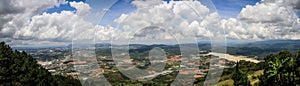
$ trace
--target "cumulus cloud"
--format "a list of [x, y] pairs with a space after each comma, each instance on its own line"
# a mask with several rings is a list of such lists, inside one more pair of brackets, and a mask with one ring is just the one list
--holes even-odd
[[82, 16], [88, 14], [90, 12], [91, 8], [89, 5], [89, 4], [82, 2], [77, 2], [73, 1], [75, 2], [70, 2], [70, 6], [74, 7], [77, 11], [76, 12], [77, 14]]
[[256, 40], [273, 39], [300, 39], [300, 20], [294, 11], [299, 9], [299, 0], [265, 0], [258, 3], [253, 6], [249, 5], [242, 9], [237, 18], [221, 19], [218, 14], [198, 1], [170, 1], [169, 3], [159, 0], [152, 1], [144, 0], [136, 0], [131, 3], [138, 8], [136, 10], [128, 14], [123, 14], [118, 18], [113, 21], [121, 25], [120, 27], [103, 26], [97, 25], [84, 19], [90, 16], [91, 7], [87, 3], [81, 2], [69, 2], [71, 6], [77, 10], [75, 13], [70, 11], [63, 11], [60, 13], [41, 13], [45, 10], [52, 7], [67, 3], [65, 0], [41, 0], [37, 1], [25, 0], [5, 0], [0, 2], [0, 38], [10, 38], [17, 43], [23, 43], [17, 40], [28, 40], [23, 44], [29, 44], [33, 40], [42, 42], [40, 43], [57, 42], [69, 42], [72, 40], [93, 40], [95, 35], [97, 40], [106, 40], [127, 38], [138, 37], [146, 39], [172, 39], [172, 36], [179, 38], [195, 37], [200, 38], [208, 38], [212, 37], [217, 38], [222, 38], [225, 36], [230, 39]]
[[163, 3], [162, 0], [150, 0], [152, 1], [148, 0], [136, 0], [131, 3], [136, 6], [138, 8], [150, 7]]
[[[208, 37], [206, 25], [204, 24], [199, 24], [205, 22], [205, 18], [209, 18], [209, 16], [217, 13], [210, 12], [209, 8], [202, 4], [198, 1], [170, 1], [169, 3], [161, 1], [157, 1], [156, 3], [148, 3], [141, 1], [137, 1], [132, 3], [137, 6], [137, 10], [129, 14], [122, 14], [119, 18], [114, 21], [118, 23], [123, 26], [121, 27], [127, 35], [140, 36], [142, 36], [146, 38], [144, 39], [151, 38], [162, 38], [160, 39], [170, 38], [170, 35], [165, 35], [167, 34], [171, 34], [177, 37], [178, 38], [182, 38], [190, 36], [194, 36], [203, 37], [203, 36]], [[145, 36], [147, 35], [151, 35], [145, 33], [150, 33], [148, 29], [161, 33], [159, 34], [155, 34], [155, 36]], [[210, 16], [213, 17], [210, 21], [216, 20], [218, 19], [218, 15], [214, 15], [216, 16]], [[146, 32], [135, 32], [137, 31], [144, 31]], [[192, 32], [195, 34], [190, 34]], [[157, 27], [157, 28], [153, 28], [153, 27]], [[143, 35], [139, 34], [143, 33]]]
[[[2, 12], [7, 14], [1, 14], [1, 24], [3, 28], [1, 28], [0, 33], [1, 33], [0, 37], [9, 38], [15, 42], [10, 44], [14, 44], [18, 43], [25, 44], [30, 44], [27, 42], [33, 42], [40, 45], [39, 41], [43, 43], [60, 42], [64, 42], [64, 43], [73, 41], [72, 39], [81, 41], [88, 40], [93, 40], [95, 36], [92, 34], [96, 34], [96, 37], [103, 40], [108, 40], [112, 37], [114, 32], [118, 32], [117, 29], [113, 28], [109, 26], [101, 26], [92, 24], [91, 22], [85, 21], [85, 14], [89, 13], [91, 8], [88, 4], [81, 2], [70, 2], [70, 5], [77, 9], [76, 14], [72, 11], [63, 11], [60, 13], [45, 13], [47, 12], [41, 13], [45, 10], [54, 6], [58, 6], [60, 4], [64, 4], [67, 2], [58, 1], [54, 0], [50, 0], [51, 2], [46, 0], [42, 1], [29, 1], [23, 0], [25, 1], [19, 1], [17, 2], [11, 1], [12, 5], [17, 7], [11, 9], [25, 9], [24, 11], [16, 12]], [[37, 4], [35, 6], [24, 4], [26, 2], [31, 2], [28, 4]], [[25, 41], [21, 43], [19, 40]]]
[[[138, 8], [135, 12], [128, 14], [123, 14], [117, 19], [114, 21], [124, 26], [122, 28], [126, 32], [134, 32], [146, 28], [156, 26], [162, 27], [167, 30], [163, 32], [170, 32], [176, 35], [184, 37], [189, 36], [182, 33], [183, 29], [189, 30], [193, 32], [197, 38], [205, 37], [209, 37], [222, 38], [225, 32], [226, 38], [237, 40], [257, 40], [280, 39], [300, 39], [300, 30], [300, 24], [299, 19], [295, 12], [295, 11], [299, 5], [299, 0], [265, 0], [253, 5], [254, 6], [249, 5], [242, 9], [240, 13], [237, 18], [224, 19], [220, 19], [216, 13], [213, 13], [206, 7], [199, 2], [188, 1], [184, 1], [180, 2], [172, 1], [169, 3], [159, 1], [154, 3], [142, 3], [142, 1], [133, 2]], [[160, 36], [156, 34], [158, 38], [165, 38]], [[146, 34], [142, 35], [135, 35], [138, 36], [145, 36]], [[135, 33], [127, 33], [130, 34], [137, 34]], [[152, 36], [147, 38], [153, 38]], [[225, 31], [224, 33], [223, 28]]]
[[[172, 1], [169, 3], [159, 1], [147, 4], [148, 3], [142, 3], [142, 1], [132, 2], [139, 8], [132, 13], [128, 14], [123, 14], [117, 19], [114, 21], [124, 26], [121, 27], [124, 31], [131, 32], [137, 31], [144, 28], [156, 26], [162, 27], [167, 30], [164, 32], [170, 32], [176, 35], [185, 37], [190, 35], [185, 35], [181, 32], [185, 30], [190, 30], [197, 38], [208, 37], [221, 38], [225, 34], [227, 38], [235, 40], [258, 40], [281, 39], [300, 39], [300, 30], [300, 20], [297, 15], [295, 11], [297, 11], [299, 6], [300, 0], [264, 0], [254, 5], [248, 5], [242, 9], [237, 18], [224, 19], [220, 19], [217, 13], [212, 12], [204, 5], [199, 2], [195, 1], [179, 1], [181, 2]], [[158, 36], [158, 38], [163, 38], [165, 37]], [[127, 33], [130, 34], [136, 34], [134, 33]]]
[[29, 23], [30, 17], [38, 14], [42, 12], [48, 8], [55, 7], [53, 6], [58, 6], [59, 4], [65, 2], [62, 0], [41, 0], [37, 1], [27, 0], [3, 0], [1, 1], [0, 12], [0, 38], [11, 37], [13, 36], [14, 32], [21, 28], [25, 26]]
[[[249, 5], [242, 9], [241, 13], [238, 15], [238, 19], [239, 19], [246, 24], [247, 31], [252, 32], [247, 34], [252, 35], [247, 38], [243, 38], [246, 39], [299, 39], [300, 37], [300, 36], [295, 34], [300, 34], [299, 27], [298, 27], [300, 23], [298, 17], [293, 9], [297, 6], [294, 6], [300, 1], [298, 0], [265, 0], [253, 6]], [[240, 35], [245, 35], [243, 34], [237, 34]]]
[[81, 17], [72, 12], [68, 11], [63, 11], [60, 13], [54, 13], [50, 14], [48, 13], [44, 13], [41, 15], [32, 17], [31, 21], [29, 25], [15, 32], [14, 38], [21, 39], [31, 39], [42, 40], [55, 41], [70, 42], [72, 39], [77, 40], [93, 40], [95, 32], [98, 32], [97, 37], [107, 41], [112, 33], [113, 32], [109, 30], [114, 30], [113, 28], [109, 27], [98, 26], [86, 21]]
[[263, 3], [253, 6], [249, 6], [251, 5], [246, 6], [246, 8], [242, 9], [241, 13], [239, 15], [239, 19], [243, 20], [249, 23], [255, 23], [259, 22], [264, 23], [283, 23], [290, 24], [295, 21], [294, 20], [298, 18], [293, 10], [291, 10], [291, 8], [286, 6], [286, 7], [279, 5], [277, 4], [279, 3]]
[[11, 4], [13, 4], [12, 1], [13, 0], [1, 0], [0, 3], [0, 15], [10, 14], [14, 13], [18, 13], [23, 11], [22, 8], [19, 8], [13, 5]]
[[21, 39], [45, 39], [43, 40], [50, 39], [54, 39], [56, 38], [60, 40], [67, 39], [65, 40], [70, 40], [71, 36], [72, 38], [72, 32], [71, 34], [72, 28], [76, 27], [76, 23], [70, 22], [73, 21], [82, 22], [82, 21], [76, 14], [75, 16], [73, 12], [65, 11], [64, 11], [59, 14], [57, 13], [50, 14], [48, 13], [43, 13], [42, 15], [34, 16], [31, 18], [31, 22], [26, 26], [15, 32], [17, 33], [14, 34], [14, 38]]
[[261, 2], [266, 3], [277, 3], [279, 5], [288, 6], [292, 7], [297, 10], [299, 10], [300, 4], [300, 0], [277, 0], [279, 1], [273, 0], [264, 0]]

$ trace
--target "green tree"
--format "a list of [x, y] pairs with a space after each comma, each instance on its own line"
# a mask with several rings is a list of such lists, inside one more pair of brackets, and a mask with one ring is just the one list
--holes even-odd
[[300, 84], [300, 51], [298, 51], [297, 57], [296, 60], [297, 58], [296, 63], [297, 63], [296, 76], [297, 77], [296, 80], [297, 84]]
[[300, 51], [298, 51], [297, 58], [296, 57], [297, 61], [297, 66], [300, 67]]
[[236, 65], [235, 69], [235, 73], [233, 74], [232, 78], [234, 81], [234, 86], [251, 86], [249, 79], [247, 78], [247, 74], [242, 72], [239, 68], [239, 62], [237, 62]]
[[296, 61], [294, 57], [292, 57], [292, 54], [287, 51], [283, 51], [278, 54], [272, 54], [267, 56], [265, 60], [265, 64], [269, 64], [265, 66], [264, 74], [263, 75], [259, 77], [260, 81], [260, 85], [263, 86], [278, 86], [276, 85], [285, 86], [295, 86], [296, 84], [296, 71], [297, 67], [296, 65]]

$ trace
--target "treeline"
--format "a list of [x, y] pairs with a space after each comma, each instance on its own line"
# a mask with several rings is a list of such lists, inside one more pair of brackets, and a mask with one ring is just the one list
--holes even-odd
[[18, 50], [13, 51], [9, 45], [7, 45], [3, 42], [1, 42], [0, 45], [0, 85], [3, 86], [81, 86], [81, 84], [79, 80], [74, 78], [70, 76], [57, 75], [53, 75], [41, 66], [42, 65], [37, 64], [37, 61], [25, 52], [16, 51]]

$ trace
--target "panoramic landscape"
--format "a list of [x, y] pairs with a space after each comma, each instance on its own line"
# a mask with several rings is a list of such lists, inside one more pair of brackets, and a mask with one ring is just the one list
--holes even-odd
[[41, 0], [37, 1], [25, 0], [2, 0], [0, 3], [0, 85], [3, 86], [300, 86], [300, 0]]

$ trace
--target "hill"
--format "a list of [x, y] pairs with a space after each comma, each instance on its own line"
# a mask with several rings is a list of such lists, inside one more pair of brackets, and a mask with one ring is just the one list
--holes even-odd
[[44, 69], [41, 65], [37, 64], [37, 61], [25, 52], [16, 51], [18, 50], [13, 51], [9, 45], [7, 45], [3, 42], [1, 42], [0, 45], [0, 85], [3, 86], [22, 86], [20, 85], [29, 86], [70, 86], [68, 85], [81, 86], [80, 81], [69, 76], [55, 75], [51, 75], [51, 73], [47, 71], [49, 70]]
[[[281, 52], [279, 51], [288, 51], [294, 54], [296, 54], [297, 50], [300, 50], [300, 40], [269, 40], [267, 41], [260, 41], [248, 43], [235, 45], [227, 48], [227, 53], [235, 55], [255, 56], [262, 57], [263, 57], [269, 54]], [[259, 58], [262, 59], [264, 58]]]

